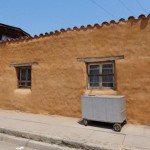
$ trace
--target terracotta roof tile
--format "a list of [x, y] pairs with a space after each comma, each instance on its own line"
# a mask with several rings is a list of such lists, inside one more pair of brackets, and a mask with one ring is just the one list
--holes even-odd
[[72, 28], [74, 29], [68, 28], [66, 30], [64, 29], [60, 29], [60, 31], [56, 30], [57, 31], [47, 33], [47, 31], [45, 34], [41, 33], [38, 37], [38, 35], [34, 35], [34, 37], [27, 37], [27, 36], [22, 38], [12, 39], [5, 41], [1, 41], [0, 43], [7, 43], [19, 41], [23, 41], [27, 39], [30, 40], [39, 38], [44, 37], [55, 35], [57, 35], [61, 33], [71, 31], [75, 31], [86, 30], [96, 28], [101, 28], [106, 25], [109, 26], [111, 24], [119, 24], [121, 22], [127, 22], [131, 20], [139, 21], [137, 20], [148, 18], [148, 19], [150, 18], [150, 14], [146, 17], [145, 15], [141, 14], [136, 20], [134, 16], [130, 16], [128, 19], [128, 20], [123, 19], [125, 18], [121, 18], [117, 23], [115, 20], [111, 20], [108, 24], [108, 22], [104, 22], [100, 25], [101, 24], [94, 24], [93, 26], [91, 25], [90, 24], [85, 27], [86, 26], [83, 26], [79, 27], [79, 28], [75, 26], [75, 27]]

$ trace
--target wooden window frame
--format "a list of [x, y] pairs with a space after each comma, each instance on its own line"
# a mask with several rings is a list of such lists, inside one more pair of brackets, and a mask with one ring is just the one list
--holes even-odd
[[[31, 76], [30, 79], [32, 76], [32, 70], [31, 66], [18, 66], [20, 67], [16, 67], [17, 71], [18, 84], [18, 88], [21, 89], [31, 89], [31, 85], [32, 81], [31, 83], [32, 79], [30, 80], [28, 80], [28, 73], [29, 69], [31, 72]], [[21, 72], [22, 74], [21, 70], [25, 70], [25, 80], [21, 80]], [[21, 83], [24, 83], [24, 85], [21, 85]], [[30, 83], [30, 85], [27, 84]]]
[[[87, 75], [88, 89], [114, 89], [115, 87], [115, 70], [114, 66], [115, 68], [115, 63], [113, 62], [103, 62], [99, 63], [90, 63], [86, 65], [88, 65], [87, 68]], [[103, 84], [102, 79], [102, 75], [103, 77], [102, 70], [102, 66], [105, 64], [112, 64], [113, 66], [112, 70], [113, 68], [113, 74], [110, 75], [113, 75], [113, 87], [106, 87], [102, 86], [102, 82]], [[100, 81], [99, 86], [95, 86], [95, 87], [90, 86], [89, 78], [90, 74], [89, 72], [90, 70], [90, 66], [92, 66], [93, 65], [99, 65], [99, 79], [100, 77], [99, 81], [99, 83]]]

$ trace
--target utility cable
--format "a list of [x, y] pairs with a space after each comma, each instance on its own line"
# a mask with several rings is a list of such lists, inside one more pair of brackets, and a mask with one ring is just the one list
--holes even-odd
[[141, 4], [138, 0], [136, 0], [136, 1], [141, 8], [145, 11], [147, 12], [147, 11]]
[[131, 12], [130, 13], [135, 15], [133, 11], [127, 7], [123, 1], [121, 0], [118, 1], [129, 11], [127, 12]]
[[98, 3], [93, 0], [90, 0], [91, 2], [101, 9], [106, 13], [113, 18], [115, 18], [117, 21], [117, 19], [113, 14], [108, 11]]

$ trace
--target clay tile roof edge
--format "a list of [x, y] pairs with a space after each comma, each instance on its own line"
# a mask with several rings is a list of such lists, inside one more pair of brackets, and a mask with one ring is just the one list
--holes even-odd
[[[111, 24], [119, 24], [121, 22], [127, 22], [131, 20], [132, 20], [132, 19], [137, 21], [138, 20], [148, 18], [150, 18], [150, 14], [146, 16], [143, 14], [142, 13], [136, 20], [135, 18], [134, 16], [127, 17], [129, 18], [126, 20], [123, 18], [119, 19], [119, 21], [117, 22], [114, 20], [109, 21], [111, 22], [102, 22], [101, 24], [97, 24], [97, 23], [93, 25], [93, 26], [89, 24], [90, 25], [85, 26], [83, 25], [80, 27], [76, 27], [76, 26], [71, 29], [72, 28], [62, 29], [58, 30], [60, 31], [56, 30], [57, 31], [47, 33], [47, 32], [44, 34], [42, 33], [38, 35], [34, 35], [33, 37], [29, 36], [26, 36], [22, 38], [12, 39], [11, 39], [4, 41], [0, 41], [0, 44], [4, 43], [8, 43], [19, 42], [19, 41], [21, 42], [26, 40], [29, 41], [27, 40], [37, 39], [43, 37], [45, 37], [55, 35], [61, 34], [61, 33], [69, 31], [81, 30], [85, 30], [97, 27], [101, 28], [102, 26], [107, 25], [107, 26]], [[21, 30], [20, 28], [16, 28], [16, 27], [9, 26], [9, 27], [14, 28], [18, 29], [16, 30]], [[2, 24], [0, 24], [0, 25], [4, 25]], [[24, 32], [23, 29], [22, 31]]]

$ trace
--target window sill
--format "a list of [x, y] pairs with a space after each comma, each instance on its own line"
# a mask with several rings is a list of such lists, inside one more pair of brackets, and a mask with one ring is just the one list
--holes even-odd
[[87, 90], [115, 90], [114, 87], [88, 87]]
[[103, 89], [87, 89], [84, 94], [87, 95], [117, 95], [118, 93], [116, 90], [112, 89], [105, 88]]
[[31, 89], [30, 89], [18, 88], [20, 89], [15, 89], [14, 92], [16, 94], [26, 95], [31, 94]]

